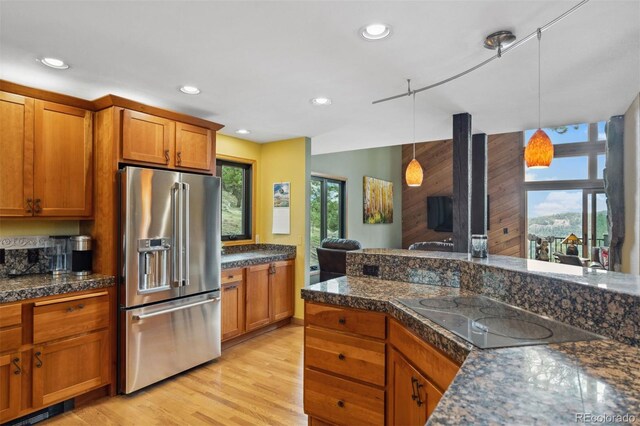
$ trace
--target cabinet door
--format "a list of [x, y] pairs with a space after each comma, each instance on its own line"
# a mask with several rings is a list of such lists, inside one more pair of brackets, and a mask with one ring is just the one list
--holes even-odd
[[33, 211], [33, 153], [34, 109], [34, 103], [33, 99], [3, 92], [0, 93], [0, 216], [31, 216]]
[[244, 332], [245, 315], [244, 310], [245, 301], [244, 294], [244, 281], [239, 281], [224, 283], [222, 286], [222, 303], [221, 307], [222, 325], [222, 341], [226, 340], [239, 335]]
[[262, 327], [270, 322], [270, 300], [269, 277], [270, 265], [266, 264], [248, 267], [246, 270], [246, 280], [245, 284], [246, 298], [246, 330], [249, 331]]
[[210, 129], [200, 127], [182, 123], [176, 123], [176, 142], [175, 140], [176, 151], [175, 166], [182, 168], [186, 168], [204, 170], [210, 170], [212, 154], [212, 133]]
[[93, 146], [92, 135], [92, 113], [82, 109], [54, 103], [36, 100], [35, 105], [34, 182], [34, 212], [36, 216], [72, 217], [92, 215], [92, 150]]
[[129, 160], [133, 161], [172, 166], [172, 162], [175, 133], [175, 123], [169, 120], [151, 115], [139, 112], [127, 110], [123, 110], [122, 123], [122, 156], [124, 161]]
[[423, 426], [441, 398], [441, 393], [418, 371], [396, 351], [392, 349], [390, 353], [388, 366], [389, 394], [388, 405], [389, 424], [404, 425], [410, 426], [415, 425]]
[[40, 346], [36, 346], [33, 351], [33, 404], [35, 408], [49, 405], [79, 395], [108, 383], [109, 377], [109, 332], [105, 330]]
[[275, 262], [271, 276], [271, 286], [272, 314], [272, 321], [278, 321], [292, 316], [294, 312], [294, 301], [293, 297], [294, 289], [294, 261]]
[[21, 393], [22, 367], [22, 361], [20, 353], [0, 355], [0, 423], [3, 423], [16, 417], [20, 409]]

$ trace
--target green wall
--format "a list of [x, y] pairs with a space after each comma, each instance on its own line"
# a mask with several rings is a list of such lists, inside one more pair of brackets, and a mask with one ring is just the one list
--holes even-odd
[[[395, 146], [326, 154], [311, 155], [311, 172], [347, 178], [347, 238], [359, 240], [365, 248], [401, 248], [402, 240], [402, 146]], [[363, 224], [363, 180], [364, 176], [373, 177], [393, 182], [394, 200], [394, 222], [390, 224]]]

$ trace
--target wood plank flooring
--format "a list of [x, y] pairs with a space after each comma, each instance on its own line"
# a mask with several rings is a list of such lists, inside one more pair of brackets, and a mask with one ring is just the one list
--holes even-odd
[[47, 426], [62, 425], [222, 425], [307, 425], [307, 417], [303, 412], [302, 378], [303, 374], [303, 326], [290, 325], [265, 334], [226, 350], [218, 361], [201, 366], [130, 395], [103, 398], [83, 407], [53, 418], [40, 424]]

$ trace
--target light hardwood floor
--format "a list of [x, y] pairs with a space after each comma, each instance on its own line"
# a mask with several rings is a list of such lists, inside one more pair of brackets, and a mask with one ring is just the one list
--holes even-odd
[[225, 350], [220, 360], [199, 367], [128, 396], [119, 396], [100, 399], [86, 406], [53, 418], [40, 424], [48, 426], [61, 425], [254, 425], [262, 424], [290, 426], [307, 424], [307, 417], [303, 412], [302, 388], [303, 366], [303, 326], [290, 325], [265, 334]]

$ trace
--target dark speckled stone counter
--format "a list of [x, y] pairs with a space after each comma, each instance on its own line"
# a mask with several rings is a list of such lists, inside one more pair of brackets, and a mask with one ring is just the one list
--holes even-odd
[[221, 265], [222, 269], [242, 268], [253, 265], [293, 259], [296, 257], [296, 247], [287, 245], [263, 244], [250, 244], [252, 245], [235, 246], [225, 247], [224, 251], [221, 257]]
[[115, 282], [115, 277], [97, 274], [85, 276], [64, 275], [55, 277], [50, 274], [35, 274], [12, 278], [4, 278], [0, 279], [0, 303], [5, 303], [74, 292], [113, 286]]
[[347, 276], [306, 287], [301, 291], [304, 300], [388, 313], [424, 339], [446, 353], [453, 359], [463, 364], [454, 381], [443, 397], [429, 420], [428, 425], [494, 424], [575, 424], [577, 415], [634, 415], [640, 423], [640, 349], [612, 340], [593, 341], [498, 349], [479, 349], [399, 303], [397, 299], [417, 297], [425, 298], [452, 295], [473, 295], [471, 291], [454, 287], [410, 283], [361, 277]]

